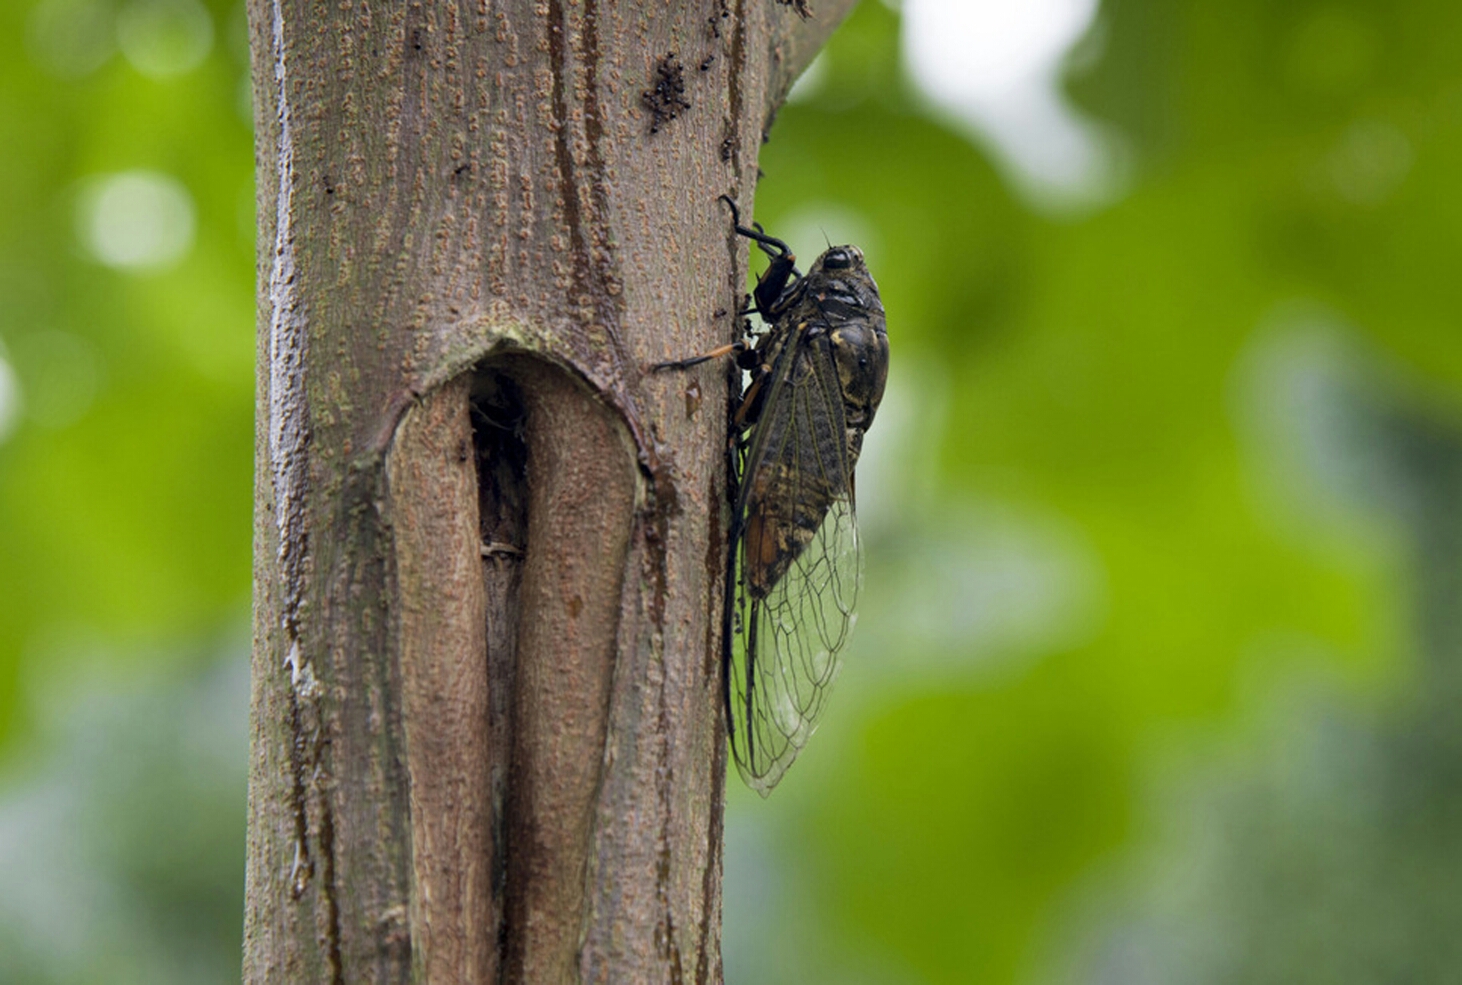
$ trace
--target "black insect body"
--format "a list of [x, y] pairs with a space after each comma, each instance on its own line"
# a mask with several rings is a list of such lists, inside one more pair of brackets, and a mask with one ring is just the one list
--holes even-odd
[[765, 796], [774, 787], [815, 729], [853, 623], [861, 572], [852, 480], [865, 435], [883, 394], [889, 364], [885, 317], [876, 286], [857, 247], [835, 245], [822, 254], [805, 276], [798, 273], [791, 249], [757, 227], [743, 227], [730, 200], [738, 233], [755, 241], [773, 259], [754, 292], [754, 309], [769, 326], [752, 344], [737, 343], [704, 357], [666, 365], [682, 367], [732, 352], [751, 377], [732, 422], [736, 470], [723, 629], [724, 685], [732, 749], [744, 781]]

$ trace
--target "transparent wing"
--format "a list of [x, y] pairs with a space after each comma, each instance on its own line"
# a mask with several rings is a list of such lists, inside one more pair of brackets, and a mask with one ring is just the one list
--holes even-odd
[[744, 781], [765, 796], [778, 782], [815, 729], [840, 665], [840, 654], [853, 626], [861, 569], [842, 397], [827, 341], [814, 339], [785, 352], [752, 440], [742, 480], [734, 545], [735, 568], [729, 610], [729, 693], [732, 750]]

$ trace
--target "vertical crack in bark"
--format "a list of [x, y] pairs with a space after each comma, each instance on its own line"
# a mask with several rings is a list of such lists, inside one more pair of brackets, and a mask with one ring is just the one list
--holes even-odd
[[[735, 0], [729, 75], [729, 116], [726, 122], [727, 136], [731, 150], [734, 184], [731, 193], [733, 197], [739, 196], [744, 185], [743, 176], [741, 124], [745, 113], [744, 104], [744, 77], [747, 66], [747, 59], [745, 15], [743, 8], [744, 0]], [[733, 254], [733, 270], [738, 268]]]
[[492, 912], [484, 933], [491, 935], [495, 961], [494, 976], [505, 967], [509, 925], [506, 915], [508, 891], [509, 816], [515, 805], [510, 784], [514, 727], [514, 695], [517, 679], [517, 641], [523, 561], [528, 549], [528, 489], [524, 402], [516, 381], [490, 363], [478, 369], [472, 392], [473, 439], [477, 455], [478, 503], [484, 588], [488, 681], [488, 780], [489, 784]]
[[288, 751], [290, 767], [290, 801], [294, 840], [294, 852], [291, 864], [289, 886], [292, 899], [297, 900], [302, 897], [313, 874], [308, 844], [307, 778], [306, 773], [307, 751], [303, 746], [303, 732], [300, 703], [294, 689], [289, 688], [289, 736]]
[[[568, 309], [573, 311], [589, 349], [586, 355], [599, 364], [594, 367], [598, 382], [622, 410], [637, 444], [638, 456], [660, 491], [669, 486], [641, 424], [642, 417], [627, 383], [636, 376], [621, 334], [624, 308], [623, 281], [617, 271], [609, 195], [610, 182], [603, 153], [605, 122], [599, 91], [600, 38], [598, 0], [584, 0], [580, 50], [575, 53], [569, 43], [563, 0], [549, 0], [547, 7], [547, 37], [552, 83], [551, 100], [555, 124], [554, 155], [559, 177], [559, 189], [572, 259], [572, 295]], [[583, 104], [583, 177], [576, 161], [574, 120], [571, 104], [575, 99]], [[583, 85], [575, 84], [576, 58], [583, 71]]]
[[[596, 200], [594, 183], [603, 184], [602, 160], [598, 161], [600, 174], [592, 175], [588, 196], [582, 195], [573, 149], [573, 123], [569, 103], [573, 79], [569, 44], [562, 0], [550, 0], [547, 7], [548, 43], [552, 77], [552, 101], [555, 124], [554, 149], [559, 178], [560, 194], [573, 262], [573, 296], [570, 301], [581, 317], [589, 316], [594, 322], [580, 327], [590, 331], [596, 324], [617, 343], [618, 314], [610, 298], [607, 249], [602, 261], [596, 261], [590, 239], [586, 233], [585, 206]], [[585, 137], [592, 154], [598, 156], [596, 141], [602, 133], [602, 120], [589, 123], [591, 101], [588, 95], [594, 84], [593, 74], [586, 63], [585, 104]], [[592, 50], [597, 64], [597, 46], [586, 44], [586, 50]], [[586, 12], [586, 32], [591, 25]], [[598, 191], [600, 195], [608, 195], [602, 187]], [[596, 96], [591, 105], [597, 110]]]
[[698, 985], [722, 982], [722, 975], [719, 926], [721, 890], [723, 883], [723, 859], [725, 792], [725, 775], [727, 763], [727, 744], [724, 738], [724, 727], [718, 724], [712, 746], [714, 751], [711, 772], [711, 797], [707, 838], [707, 864], [702, 877], [701, 919], [699, 929], [697, 975]]
[[[722, 579], [727, 577], [727, 559], [724, 555], [725, 545], [726, 514], [718, 506], [718, 492], [728, 508], [734, 508], [734, 501], [726, 493], [731, 477], [732, 464], [730, 454], [726, 454], [724, 464], [727, 472], [724, 483], [713, 467], [708, 478], [706, 501], [712, 511], [708, 524], [708, 536], [704, 560], [706, 581], [705, 611], [713, 615], [705, 621], [704, 658], [703, 672], [708, 679], [715, 680], [719, 675], [720, 651], [716, 631], [720, 624], [718, 616], [722, 595]], [[728, 412], [725, 419], [730, 421], [740, 397], [736, 392], [739, 388], [740, 368], [733, 365], [727, 373]], [[735, 379], [730, 379], [734, 370]]]
[[600, 295], [597, 299], [599, 315], [615, 347], [616, 355], [622, 356], [618, 327], [622, 315], [621, 286], [614, 272], [612, 235], [609, 217], [609, 182], [603, 155], [604, 114], [599, 95], [598, 75], [600, 58], [598, 0], [584, 0], [584, 22], [582, 56], [585, 77], [583, 93], [586, 148], [585, 158], [591, 184], [590, 189], [594, 206], [592, 218], [594, 235], [589, 258], [597, 276]]
[[664, 657], [662, 640], [662, 662], [657, 729], [660, 737], [659, 767], [656, 771], [657, 797], [660, 814], [657, 835], [656, 891], [661, 911], [660, 925], [656, 934], [662, 959], [666, 962], [673, 985], [680, 985], [683, 981], [683, 961], [675, 935], [674, 908], [670, 894], [672, 870], [672, 840], [675, 828], [673, 791], [675, 784], [672, 750], [673, 729], [670, 717], [669, 668], [663, 666]]
[[325, 908], [324, 921], [324, 947], [327, 971], [331, 985], [344, 985], [344, 975], [341, 942], [340, 907], [337, 897], [334, 814], [326, 795], [322, 793], [318, 798], [320, 814], [319, 838], [322, 861], [322, 900]]
[[[734, 179], [730, 194], [733, 200], [738, 200], [745, 185], [743, 177], [741, 123], [745, 113], [743, 90], [747, 61], [743, 0], [736, 0], [729, 72], [729, 94], [730, 114], [727, 124], [732, 155]], [[740, 265], [741, 243], [731, 223], [727, 223], [726, 240], [729, 258], [729, 286], [733, 302], [729, 310], [735, 313], [741, 310], [746, 275]], [[728, 369], [733, 402], [727, 420], [731, 420], [735, 410], [735, 402], [740, 390], [740, 369]], [[742, 324], [741, 317], [735, 314], [731, 319], [733, 341], [739, 336]], [[728, 471], [727, 480], [729, 485], [734, 472]], [[734, 469], [728, 455], [728, 470]]]
[[[716, 704], [712, 746], [711, 799], [707, 841], [707, 864], [702, 875], [701, 915], [697, 945], [697, 985], [721, 981], [719, 937], [714, 933], [717, 923], [722, 875], [726, 749], [722, 716], [724, 707], [724, 696]], [[721, 623], [722, 579], [728, 577], [722, 516], [718, 510], [711, 518], [705, 562], [707, 582], [706, 611], [711, 614], [706, 621], [705, 646], [706, 660], [703, 671], [708, 681], [722, 681], [721, 650], [716, 632]], [[726, 483], [719, 483], [713, 469], [709, 481], [707, 503], [716, 504], [718, 488], [725, 493], [728, 507], [733, 504], [729, 470]], [[728, 421], [737, 401], [740, 371], [734, 364], [727, 372], [728, 378], [735, 374], [734, 383], [728, 379]], [[725, 468], [732, 469], [729, 435]]]

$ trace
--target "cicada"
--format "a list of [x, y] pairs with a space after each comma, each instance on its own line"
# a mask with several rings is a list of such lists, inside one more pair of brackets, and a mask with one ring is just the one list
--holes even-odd
[[664, 366], [685, 367], [719, 355], [734, 355], [750, 378], [731, 419], [732, 502], [723, 619], [723, 692], [733, 755], [745, 782], [764, 796], [776, 785], [816, 728], [853, 625], [861, 578], [861, 559], [855, 512], [854, 473], [864, 438], [883, 395], [890, 356], [881, 296], [858, 247], [830, 246], [803, 275], [788, 244], [765, 233], [759, 224], [742, 226], [735, 204], [726, 197], [736, 233], [753, 241], [771, 258], [752, 295], [752, 308], [765, 324], [761, 333], [702, 357]]

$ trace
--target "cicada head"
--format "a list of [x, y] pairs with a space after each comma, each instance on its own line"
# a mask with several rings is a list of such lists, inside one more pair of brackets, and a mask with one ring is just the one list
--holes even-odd
[[851, 245], [831, 246], [815, 261], [808, 276], [820, 275], [830, 278], [838, 275], [843, 272], [861, 272], [863, 276], [867, 277], [867, 269], [864, 255], [858, 247]]
[[875, 321], [881, 332], [884, 322], [884, 312], [877, 286], [869, 272], [862, 251], [851, 245], [832, 246], [818, 257], [800, 287], [804, 297], [814, 305], [818, 314], [834, 328], [839, 321]]

